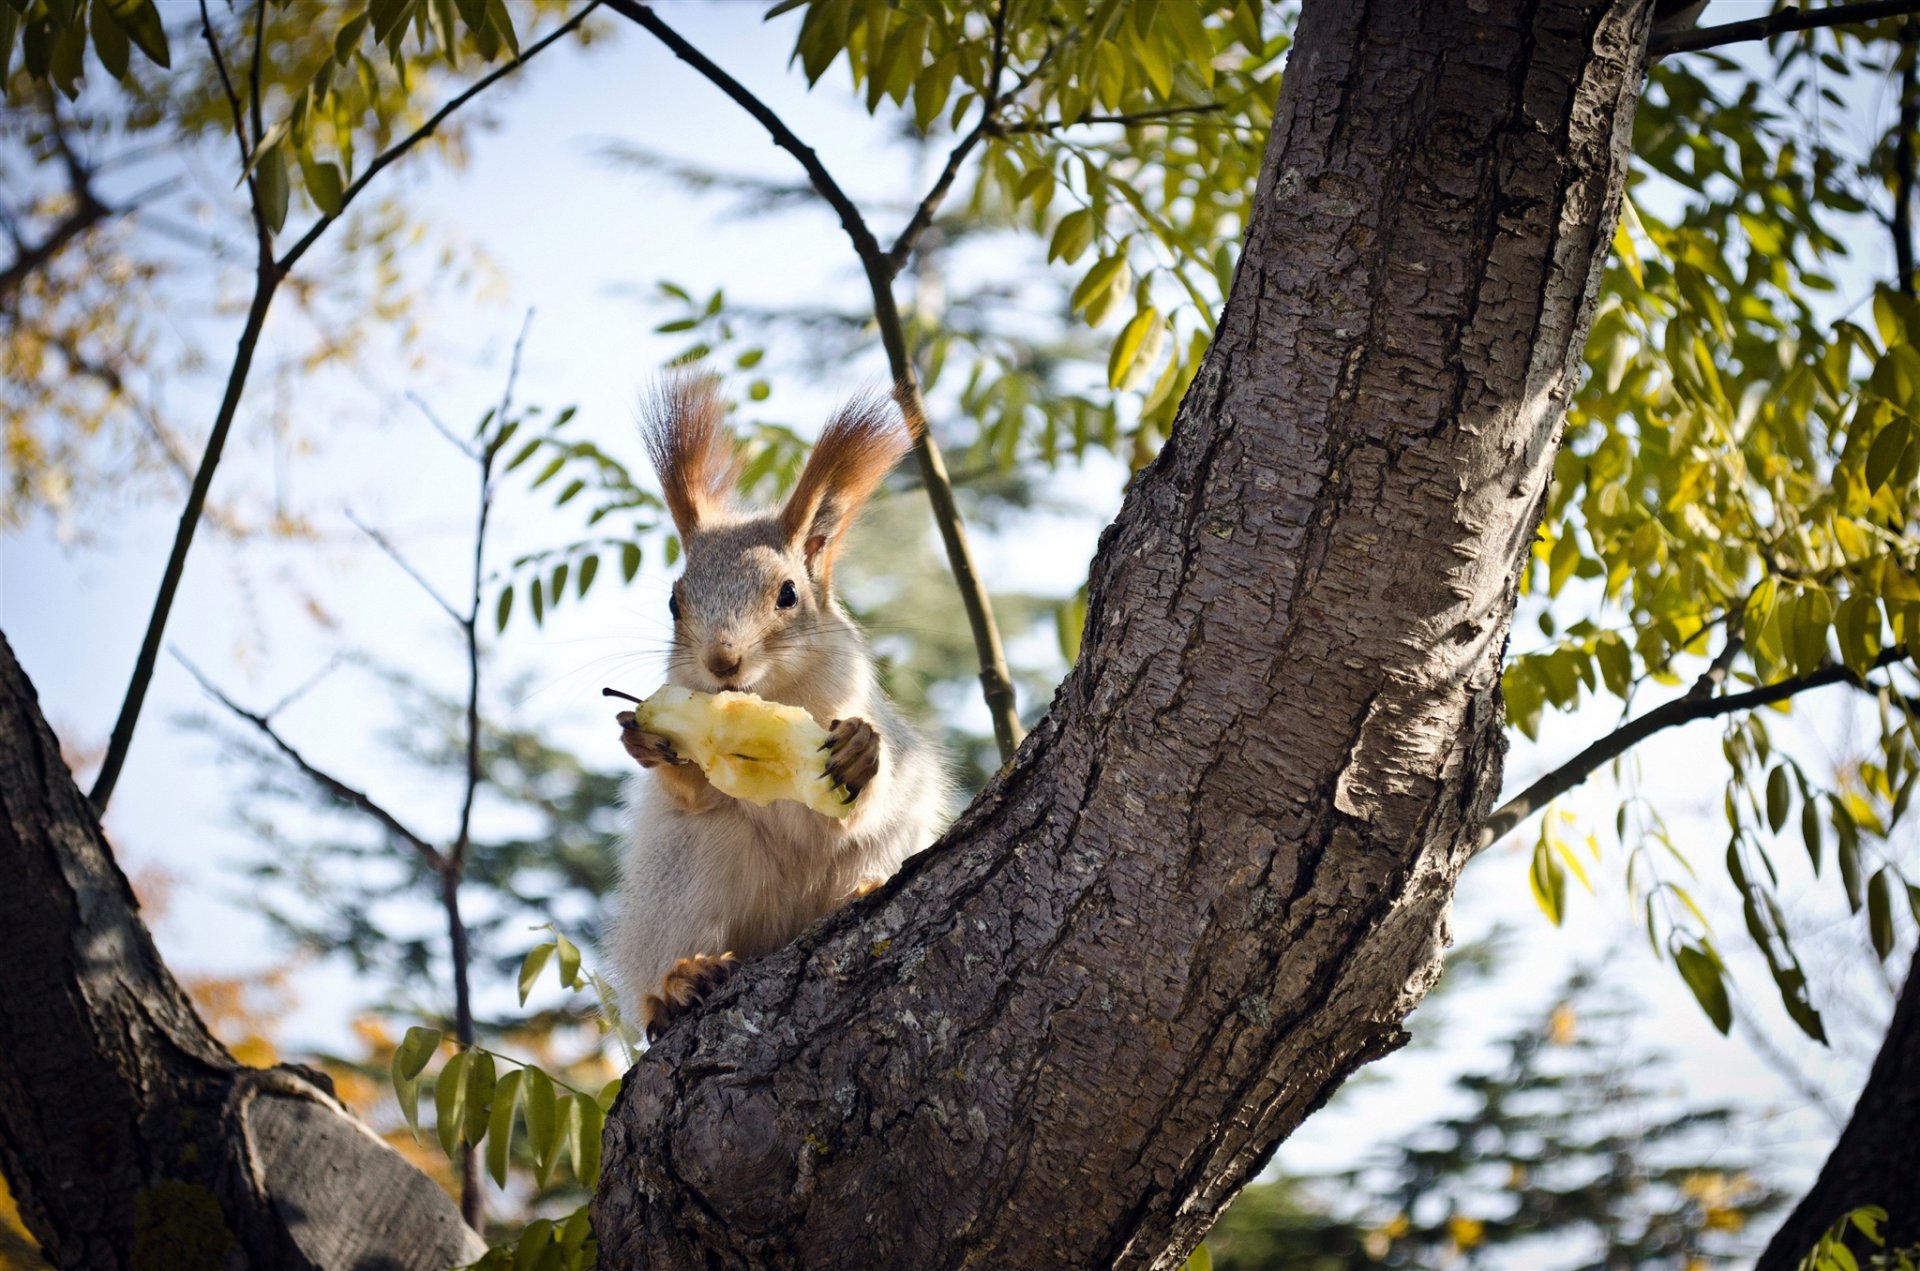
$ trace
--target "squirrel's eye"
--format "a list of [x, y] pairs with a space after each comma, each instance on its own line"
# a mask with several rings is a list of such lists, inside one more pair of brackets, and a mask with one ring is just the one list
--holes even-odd
[[681, 612], [676, 595], [670, 593], [669, 602], [669, 609], [671, 618], [677, 622], [681, 617]]
[[784, 609], [794, 607], [797, 603], [798, 598], [794, 583], [790, 580], [782, 583], [777, 599], [778, 607]]

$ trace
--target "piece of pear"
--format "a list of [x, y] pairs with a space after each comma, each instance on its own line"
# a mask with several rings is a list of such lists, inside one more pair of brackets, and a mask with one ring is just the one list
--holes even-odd
[[716, 788], [730, 796], [764, 806], [777, 799], [791, 799], [835, 819], [849, 815], [853, 809], [842, 789], [825, 775], [827, 731], [802, 708], [764, 700], [755, 694], [736, 692], [706, 693], [667, 684], [634, 707], [639, 728], [666, 737], [680, 756], [697, 764]]

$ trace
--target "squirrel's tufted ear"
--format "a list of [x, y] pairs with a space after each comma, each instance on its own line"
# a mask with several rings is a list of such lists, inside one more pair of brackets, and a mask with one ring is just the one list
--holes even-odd
[[684, 541], [729, 504], [742, 464], [725, 421], [725, 407], [718, 394], [718, 381], [714, 376], [683, 373], [659, 383], [643, 406], [643, 437], [672, 518]]
[[817, 442], [780, 516], [789, 545], [803, 551], [811, 574], [824, 585], [829, 581], [833, 561], [845, 532], [869, 497], [913, 443], [913, 437], [893, 403], [878, 392], [855, 398], [832, 417]]

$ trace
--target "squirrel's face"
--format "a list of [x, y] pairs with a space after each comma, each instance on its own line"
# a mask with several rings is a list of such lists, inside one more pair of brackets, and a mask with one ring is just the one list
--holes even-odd
[[813, 579], [803, 552], [786, 546], [775, 519], [768, 517], [702, 529], [686, 541], [686, 569], [673, 586], [669, 606], [673, 629], [672, 678], [686, 686], [707, 691], [753, 691], [777, 700], [783, 691], [806, 679], [823, 605], [831, 602], [821, 583]]

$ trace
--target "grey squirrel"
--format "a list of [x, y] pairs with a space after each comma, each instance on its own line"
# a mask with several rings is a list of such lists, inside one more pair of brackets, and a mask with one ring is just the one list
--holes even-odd
[[726, 977], [736, 961], [779, 949], [810, 922], [886, 880], [908, 856], [932, 843], [947, 813], [951, 787], [940, 752], [884, 695], [865, 637], [835, 596], [833, 564], [862, 505], [913, 443], [892, 402], [877, 396], [855, 399], [829, 420], [783, 507], [743, 509], [733, 499], [741, 464], [713, 378], [688, 376], [667, 382], [648, 405], [643, 435], [686, 556], [671, 596], [672, 637], [667, 682], [706, 692], [735, 690], [803, 708], [828, 729], [828, 774], [846, 790], [854, 811], [837, 820], [785, 799], [762, 807], [721, 794], [661, 736], [640, 731], [631, 710], [617, 715], [623, 746], [642, 768], [628, 788], [629, 821], [620, 900], [611, 934], [613, 961], [629, 1013], [636, 1007], [649, 1039]]

